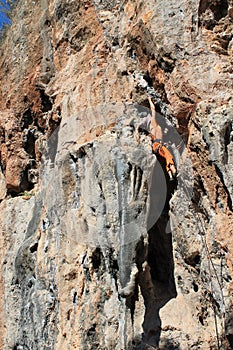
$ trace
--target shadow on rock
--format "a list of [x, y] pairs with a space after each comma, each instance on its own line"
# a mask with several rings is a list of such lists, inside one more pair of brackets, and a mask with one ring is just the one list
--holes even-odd
[[[169, 202], [176, 187], [176, 181], [170, 182], [168, 178], [166, 178], [167, 186], [167, 195], [162, 213], [157, 221], [148, 231], [147, 264], [139, 266], [138, 285], [139, 285], [144, 299], [145, 311], [143, 326], [143, 342], [150, 345], [149, 349], [158, 348], [160, 344], [161, 328], [161, 321], [159, 313], [161, 308], [170, 300], [176, 297], [177, 295], [174, 277], [174, 265], [172, 241], [172, 234], [169, 229]], [[160, 349], [179, 349], [179, 347], [174, 347], [168, 342], [166, 346]], [[156, 182], [151, 188], [151, 189], [156, 188]], [[155, 210], [153, 205], [150, 210]], [[153, 197], [153, 193], [151, 193], [151, 197]]]

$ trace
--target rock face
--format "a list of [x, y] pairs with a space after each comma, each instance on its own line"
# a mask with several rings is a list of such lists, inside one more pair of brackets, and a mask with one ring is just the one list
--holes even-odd
[[[1, 296], [0, 349], [9, 350], [24, 349], [102, 349], [130, 350], [135, 349], [233, 349], [233, 232], [232, 221], [233, 103], [232, 99], [233, 5], [232, 0], [166, 1], [103, 1], [45, 0], [39, 1], [19, 0], [14, 10], [12, 24], [1, 45], [0, 72], [1, 85], [0, 92], [0, 215], [1, 239], [0, 250]], [[178, 169], [178, 178], [170, 182], [162, 161], [151, 153], [151, 138], [141, 125], [149, 112], [148, 95], [155, 101], [158, 120], [164, 131], [164, 140], [174, 155]]]

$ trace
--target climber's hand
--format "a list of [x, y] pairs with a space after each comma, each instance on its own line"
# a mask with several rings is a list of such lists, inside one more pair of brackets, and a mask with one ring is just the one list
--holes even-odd
[[177, 172], [176, 169], [175, 165], [174, 164], [170, 164], [170, 168], [169, 166], [171, 173], [172, 171], [173, 176], [175, 176]]

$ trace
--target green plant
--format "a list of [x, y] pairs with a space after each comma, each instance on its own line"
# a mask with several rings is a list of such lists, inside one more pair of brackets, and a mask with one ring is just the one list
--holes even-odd
[[35, 196], [35, 192], [31, 191], [32, 192], [25, 191], [20, 193], [19, 192], [18, 196], [21, 196], [25, 199], [29, 199], [33, 196]]

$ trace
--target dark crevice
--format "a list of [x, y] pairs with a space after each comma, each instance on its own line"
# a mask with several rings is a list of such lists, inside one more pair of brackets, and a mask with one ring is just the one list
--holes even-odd
[[77, 300], [77, 293], [75, 290], [73, 297], [73, 304], [75, 304]]
[[173, 58], [171, 53], [165, 52], [161, 52], [157, 60], [158, 64], [158, 66], [164, 70], [164, 72], [171, 73], [172, 73], [173, 70], [175, 66], [175, 61], [177, 61]]
[[33, 253], [37, 251], [38, 247], [38, 242], [37, 242], [30, 247], [30, 252]]
[[204, 321], [202, 316], [200, 314], [199, 318], [199, 322], [200, 322], [203, 327], [204, 325]]
[[31, 110], [29, 107], [23, 114], [21, 118], [20, 124], [21, 128], [21, 130], [23, 130], [27, 128], [33, 123], [33, 119], [32, 115]]
[[98, 246], [93, 252], [91, 257], [92, 263], [94, 270], [98, 272], [99, 269], [102, 263], [103, 259], [103, 254], [100, 248]]
[[33, 280], [31, 278], [28, 282], [28, 287], [31, 288], [32, 288], [32, 287], [34, 284]]
[[88, 267], [87, 266], [83, 266], [83, 268], [85, 276], [86, 281], [92, 282], [91, 281], [91, 275]]
[[87, 336], [90, 337], [92, 337], [95, 333], [96, 335], [96, 326], [98, 325], [94, 324], [93, 325], [90, 329], [89, 327], [89, 330], [87, 332]]
[[194, 292], [198, 292], [199, 288], [197, 284], [194, 282], [193, 283], [193, 288]]
[[116, 271], [119, 271], [119, 267], [118, 264], [117, 259], [114, 259], [112, 258], [113, 254], [113, 249], [111, 248], [109, 252], [110, 262], [110, 272], [112, 275], [116, 275], [114, 274], [118, 272]]
[[233, 211], [232, 204], [231, 196], [228, 190], [228, 189], [225, 184], [224, 181], [223, 175], [221, 171], [216, 164], [214, 164], [216, 172], [220, 179], [227, 194], [227, 203], [230, 210]]
[[81, 147], [77, 152], [77, 158], [81, 159], [85, 157], [86, 156], [86, 152], [84, 147]]
[[130, 296], [126, 298], [126, 305], [130, 310], [132, 324], [134, 321], [134, 317], [136, 301], [138, 300], [138, 281], [136, 280], [134, 292]]
[[102, 184], [101, 182], [98, 182], [98, 184], [100, 191], [100, 198], [104, 200], [105, 200], [105, 197], [103, 189]]
[[128, 76], [130, 74], [125, 70], [121, 72], [121, 75], [124, 76]]
[[231, 282], [232, 280], [232, 278], [229, 274], [228, 276], [224, 277], [226, 276], [222, 277], [224, 278], [226, 282]]
[[210, 0], [200, 0], [199, 4], [198, 13], [199, 22], [199, 26], [203, 25], [205, 27], [211, 31], [220, 19], [227, 16], [228, 10], [228, 1], [226, 0], [218, 0], [214, 1]]
[[231, 311], [227, 314], [226, 319], [225, 331], [226, 337], [230, 346], [229, 350], [230, 349], [233, 349], [233, 315]]
[[[140, 167], [136, 167], [135, 170], [136, 174], [135, 172], [135, 180], [134, 193], [134, 197], [136, 200], [139, 194], [140, 189], [142, 185], [142, 178], [143, 172], [141, 168]], [[140, 210], [138, 213], [139, 214]]]
[[0, 144], [6, 143], [5, 142], [6, 137], [5, 134], [5, 130], [1, 125], [0, 127]]
[[119, 267], [117, 259], [114, 258], [114, 252], [113, 248], [110, 248], [108, 253], [109, 257], [109, 272], [110, 274], [113, 278], [115, 282], [116, 290], [118, 290], [118, 277]]
[[233, 143], [232, 133], [231, 135], [232, 131], [232, 124], [231, 124], [227, 126], [224, 132], [224, 140], [225, 146], [224, 163], [227, 164], [228, 162], [228, 146], [232, 141]]
[[131, 163], [129, 162], [127, 163], [128, 167], [128, 171], [130, 174], [133, 168]]
[[[193, 200], [195, 203], [199, 203], [200, 199], [204, 196], [208, 195], [207, 191], [206, 190], [202, 179], [200, 175], [198, 173], [195, 179], [194, 188], [194, 193]], [[199, 190], [200, 188], [201, 192]]]
[[37, 158], [36, 157], [35, 152], [35, 143], [36, 139], [33, 131], [29, 129], [27, 133], [24, 138], [23, 143], [24, 141], [24, 148], [28, 155], [33, 159]]
[[0, 160], [0, 172], [1, 170], [4, 175], [5, 175], [6, 169], [6, 163], [5, 162], [1, 162]]
[[70, 157], [73, 162], [76, 163], [77, 162], [77, 158], [75, 154], [71, 153], [70, 152]]
[[51, 111], [53, 106], [53, 101], [52, 97], [48, 96], [43, 89], [38, 90], [40, 91], [41, 102], [42, 110], [43, 113]]
[[67, 319], [69, 322], [71, 314], [72, 310], [70, 308], [67, 312]]
[[184, 258], [185, 263], [195, 268], [198, 267], [199, 267], [201, 260], [201, 256], [199, 252], [195, 252], [193, 253], [189, 256]]
[[226, 335], [226, 336], [230, 346], [230, 349], [233, 349], [233, 334], [230, 334]]
[[153, 87], [153, 81], [150, 76], [148, 71], [143, 75], [143, 79], [148, 83], [148, 86]]
[[13, 198], [17, 197], [19, 194], [19, 193], [12, 189], [8, 189], [7, 194], [8, 194]]
[[[118, 46], [119, 44], [119, 38], [117, 37], [113, 37], [112, 40], [112, 46]], [[127, 73], [126, 75], [128, 75]]]

